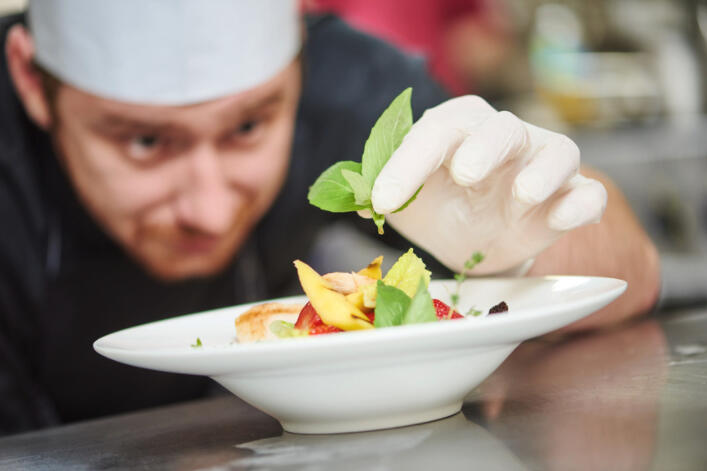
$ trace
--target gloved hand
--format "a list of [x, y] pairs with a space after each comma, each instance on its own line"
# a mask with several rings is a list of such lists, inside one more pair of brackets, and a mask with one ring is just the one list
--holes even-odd
[[[389, 224], [407, 238], [427, 251], [452, 270], [460, 272], [466, 260], [477, 250], [485, 254], [485, 260], [473, 270], [473, 274], [488, 274], [517, 271], [567, 231], [600, 219], [606, 206], [607, 192], [601, 183], [579, 175], [580, 151], [568, 137], [525, 123], [509, 112], [498, 112], [478, 96], [463, 96], [448, 101], [428, 110], [411, 129], [378, 176], [372, 191], [372, 203], [375, 211], [385, 215]], [[409, 199], [422, 184], [424, 185], [416, 200], [400, 213], [392, 213]]]

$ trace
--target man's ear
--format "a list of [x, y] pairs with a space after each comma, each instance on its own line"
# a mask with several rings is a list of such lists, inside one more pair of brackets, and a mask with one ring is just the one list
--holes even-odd
[[9, 31], [6, 38], [5, 49], [9, 71], [13, 84], [28, 115], [38, 126], [46, 130], [50, 127], [52, 118], [49, 105], [42, 86], [41, 75], [33, 63], [34, 53], [34, 44], [31, 36], [25, 27], [21, 25], [15, 25]]

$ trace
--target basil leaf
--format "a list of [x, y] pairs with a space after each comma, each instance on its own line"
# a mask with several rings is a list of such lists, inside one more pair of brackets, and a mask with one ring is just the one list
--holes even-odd
[[370, 209], [372, 216], [373, 221], [377, 227], [378, 229], [378, 234], [380, 235], [384, 234], [384, 231], [383, 226], [385, 222], [385, 216], [375, 212], [372, 208], [372, 206], [368, 209]]
[[402, 324], [412, 324], [430, 322], [435, 322], [437, 319], [432, 299], [427, 289], [424, 277], [421, 277], [416, 293], [412, 299], [410, 304], [402, 320]]
[[367, 208], [366, 206], [357, 204], [355, 199], [354, 192], [348, 182], [342, 174], [343, 169], [359, 173], [361, 170], [361, 164], [353, 161], [342, 161], [333, 165], [323, 172], [310, 188], [308, 195], [308, 199], [311, 204], [321, 209], [332, 212], [347, 212], [356, 211]]
[[398, 95], [378, 119], [373, 127], [364, 147], [361, 173], [371, 189], [378, 175], [393, 153], [412, 126], [412, 112], [410, 102], [412, 90], [410, 86]]
[[[378, 119], [373, 127], [365, 144], [361, 164], [351, 161], [340, 162], [327, 169], [315, 182], [310, 189], [308, 196], [310, 204], [329, 212], [349, 212], [369, 209], [379, 234], [384, 234], [385, 216], [377, 213], [372, 209], [371, 194], [374, 183], [380, 172], [412, 126], [412, 112], [410, 104], [412, 89], [408, 87], [395, 98]], [[421, 186], [417, 191], [397, 212], [403, 210], [418, 196]]]
[[417, 190], [410, 199], [409, 199], [399, 208], [397, 210], [393, 211], [393, 213], [397, 213], [407, 208], [417, 197], [424, 185], [423, 183]]
[[376, 305], [375, 309], [374, 328], [387, 327], [401, 325], [404, 317], [411, 303], [411, 299], [402, 291], [394, 287], [385, 285], [380, 279], [377, 283]]
[[367, 183], [361, 174], [347, 169], [342, 169], [341, 173], [344, 178], [352, 189], [354, 194], [355, 204], [369, 206], [371, 205], [371, 188]]

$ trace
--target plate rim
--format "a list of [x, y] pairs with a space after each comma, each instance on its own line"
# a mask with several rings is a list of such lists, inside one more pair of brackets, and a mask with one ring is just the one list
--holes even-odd
[[[583, 298], [552, 305], [545, 308], [535, 307], [516, 309], [513, 316], [486, 316], [479, 318], [446, 322], [398, 326], [394, 328], [374, 329], [341, 333], [335, 336], [320, 336], [298, 339], [289, 339], [284, 342], [267, 342], [240, 344], [234, 348], [230, 345], [197, 349], [187, 349], [183, 347], [170, 347], [153, 349], [116, 347], [104, 345], [112, 337], [157, 324], [173, 322], [185, 318], [217, 314], [221, 311], [241, 310], [238, 315], [250, 307], [267, 302], [295, 302], [305, 297], [301, 295], [270, 299], [181, 315], [149, 322], [114, 331], [95, 340], [92, 345], [95, 351], [104, 356], [117, 361], [114, 357], [141, 359], [179, 358], [223, 357], [246, 356], [264, 354], [284, 354], [295, 351], [336, 348], [354, 348], [373, 342], [401, 342], [447, 333], [468, 336], [470, 331], [493, 329], [498, 329], [509, 324], [530, 322], [534, 319], [541, 319], [557, 316], [580, 309], [590, 303], [606, 305], [622, 294], [629, 284], [624, 280], [608, 277], [565, 275], [550, 275], [538, 277], [508, 278], [482, 277], [473, 279], [503, 283], [509, 281], [530, 280], [557, 281], [563, 279], [580, 279], [588, 281], [598, 281], [615, 284], [598, 293], [590, 299]], [[537, 334], [516, 336], [519, 342], [542, 334]], [[455, 281], [450, 279], [431, 280], [439, 283]], [[479, 345], [492, 345], [500, 342], [484, 343]]]

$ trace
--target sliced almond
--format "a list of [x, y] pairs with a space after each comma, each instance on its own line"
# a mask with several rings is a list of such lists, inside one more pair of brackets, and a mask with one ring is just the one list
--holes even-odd
[[346, 295], [356, 292], [362, 287], [376, 282], [376, 280], [367, 276], [355, 273], [334, 272], [323, 275], [324, 280], [329, 284], [331, 289], [340, 293]]

